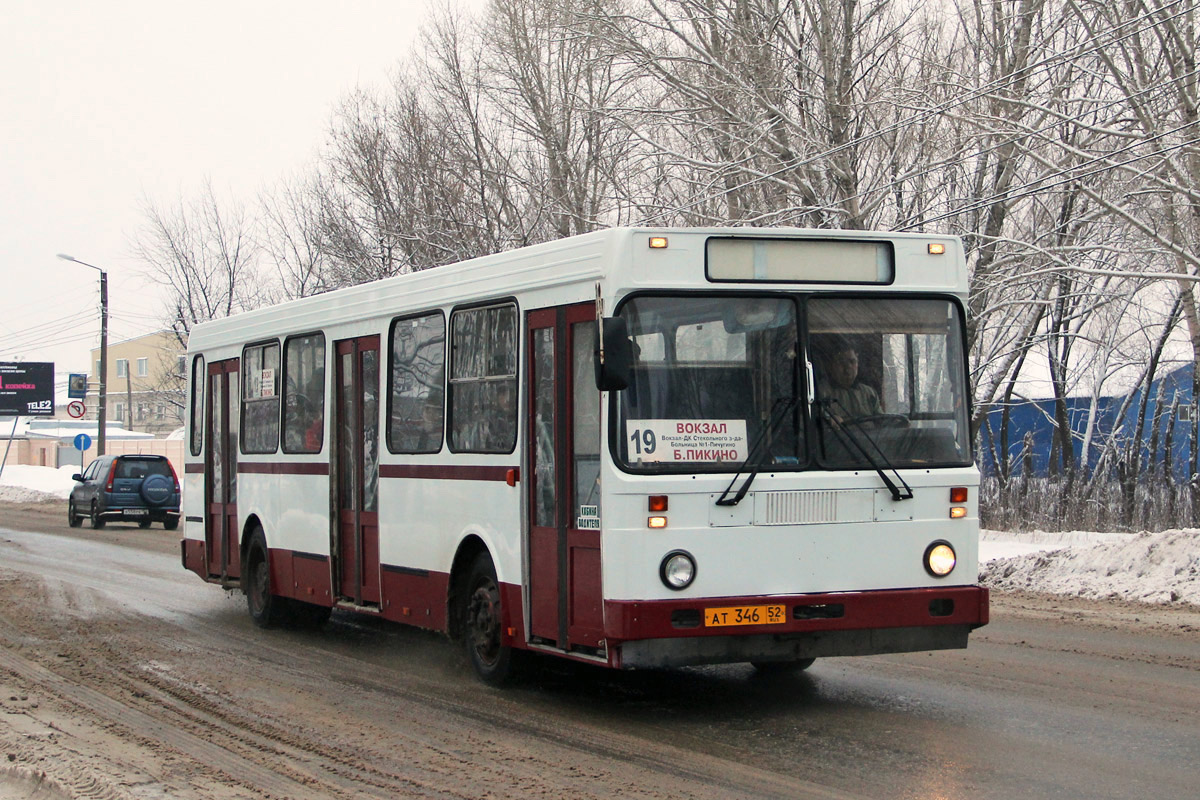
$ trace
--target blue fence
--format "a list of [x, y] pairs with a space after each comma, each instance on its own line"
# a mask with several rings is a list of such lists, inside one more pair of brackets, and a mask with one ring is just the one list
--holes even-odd
[[[1003, 409], [992, 409], [981, 429], [980, 467], [986, 476], [995, 476], [999, 471], [995, 455], [1007, 451], [1011, 476], [1021, 476], [1030, 465], [1033, 477], [1046, 477], [1049, 472], [1056, 424], [1054, 401], [1050, 399], [1037, 399], [1012, 404], [1008, 410], [1007, 443], [1002, 449]], [[1171, 469], [1177, 480], [1190, 474], [1189, 456], [1192, 431], [1192, 365], [1187, 365], [1168, 373], [1154, 382], [1149, 391], [1150, 400], [1140, 435], [1143, 465], [1163, 462], [1167, 456], [1165, 448], [1169, 437]], [[1118, 426], [1116, 417], [1125, 401], [1125, 396], [1100, 397], [1093, 411], [1092, 398], [1066, 398], [1066, 412], [1076, 464], [1081, 464], [1083, 439], [1091, 416], [1095, 417], [1087, 466], [1089, 471], [1096, 468], [1100, 453], [1099, 445], [1107, 441]], [[1134, 435], [1141, 396], [1140, 389], [1131, 399], [1119, 434], [1125, 440]], [[1153, 423], [1156, 415], [1160, 415], [1158, 440], [1151, 454]], [[1183, 412], [1172, 417], [1171, 410], [1177, 401]], [[1168, 428], [1173, 418], [1174, 423], [1168, 437]]]

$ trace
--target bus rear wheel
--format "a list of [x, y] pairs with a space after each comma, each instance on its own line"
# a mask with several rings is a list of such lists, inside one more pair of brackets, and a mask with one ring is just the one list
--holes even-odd
[[270, 570], [265, 537], [261, 528], [257, 528], [252, 534], [247, 552], [246, 567], [243, 577], [249, 615], [257, 626], [263, 628], [275, 627], [285, 622], [287, 617], [287, 599], [273, 594], [270, 579]]
[[466, 586], [463, 622], [464, 638], [468, 656], [475, 671], [484, 682], [493, 685], [501, 685], [511, 677], [513, 656], [512, 649], [502, 644], [502, 599], [493, 563], [489, 555], [484, 552], [476, 556], [469, 571]]

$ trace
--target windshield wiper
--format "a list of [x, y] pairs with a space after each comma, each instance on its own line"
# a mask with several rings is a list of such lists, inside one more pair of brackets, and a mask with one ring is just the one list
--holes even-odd
[[[836, 398], [816, 401], [821, 413], [821, 418], [828, 423], [830, 429], [838, 435], [844, 446], [848, 441], [876, 472], [890, 491], [894, 502], [913, 498], [912, 490], [880, 448], [875, 440], [860, 424], [851, 419], [857, 429], [857, 433], [829, 411], [829, 407], [832, 403], [837, 402]], [[881, 467], [863, 445], [860, 437], [868, 441], [883, 463]], [[895, 476], [894, 482], [885, 471], [885, 467]]]
[[[767, 436], [782, 419], [789, 409], [795, 406], [799, 398], [794, 396], [789, 398], [780, 398], [776, 401], [768, 420], [749, 452], [746, 459], [739, 467], [730, 483], [714, 503], [720, 506], [735, 506], [744, 498], [760, 469], [762, 460], [755, 458]], [[729, 497], [730, 491], [743, 471], [753, 460], [756, 464], [734, 497]]]

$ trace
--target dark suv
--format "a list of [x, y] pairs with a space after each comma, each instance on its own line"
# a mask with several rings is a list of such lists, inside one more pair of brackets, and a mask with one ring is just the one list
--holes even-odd
[[171, 463], [164, 455], [103, 455], [92, 461], [82, 475], [72, 475], [78, 483], [71, 491], [68, 503], [68, 522], [71, 527], [79, 527], [84, 516], [89, 517], [92, 529], [103, 528], [107, 520], [137, 521], [141, 528], [148, 528], [152, 522], [161, 522], [167, 530], [175, 530], [179, 524], [180, 501], [179, 483]]

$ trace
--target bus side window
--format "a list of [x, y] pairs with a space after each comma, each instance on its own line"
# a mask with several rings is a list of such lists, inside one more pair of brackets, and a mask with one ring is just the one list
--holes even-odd
[[393, 453], [435, 453], [441, 450], [443, 440], [445, 357], [445, 319], [439, 312], [413, 318], [397, 319], [392, 324], [390, 359], [390, 378], [387, 439], [389, 451]]
[[193, 361], [191, 393], [191, 427], [190, 450], [192, 456], [200, 456], [202, 449], [204, 430], [204, 399], [208, 382], [205, 367], [205, 360], [203, 356], [197, 355]]
[[456, 452], [508, 453], [515, 448], [517, 421], [516, 396], [517, 341], [515, 305], [506, 305], [456, 311], [451, 318], [451, 371], [449, 383], [450, 424], [449, 441], [451, 449]]
[[322, 333], [288, 338], [285, 347], [284, 361], [285, 373], [284, 424], [284, 451], [288, 453], [318, 453], [323, 447], [325, 388], [325, 342]]
[[279, 383], [280, 347], [278, 341], [246, 347], [243, 352], [242, 435], [242, 453], [265, 454], [275, 453], [278, 447], [280, 418], [279, 411]]

